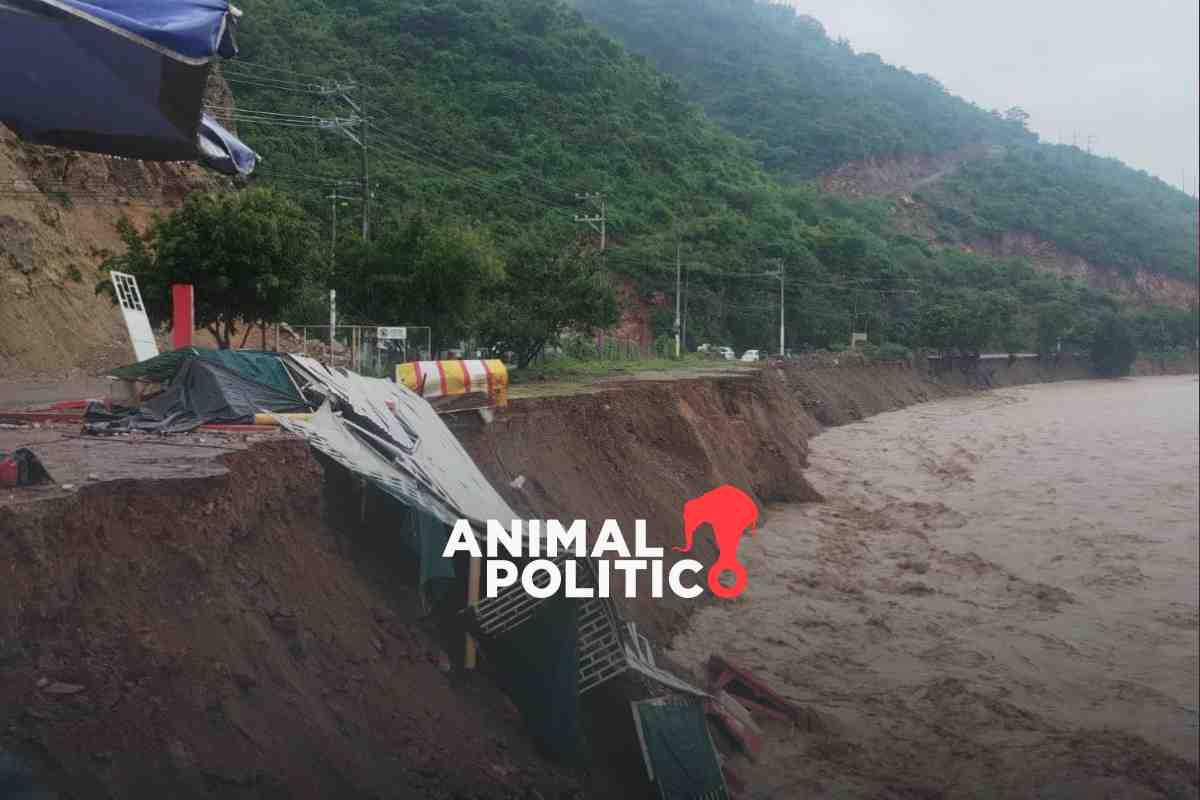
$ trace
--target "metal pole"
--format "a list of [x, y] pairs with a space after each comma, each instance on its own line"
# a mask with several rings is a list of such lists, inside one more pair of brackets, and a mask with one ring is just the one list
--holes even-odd
[[369, 241], [371, 196], [369, 180], [367, 138], [367, 129], [368, 125], [365, 110], [365, 101], [361, 89], [359, 93], [360, 101], [360, 116], [362, 121], [360, 127], [361, 148], [362, 156], [363, 206], [362, 237], [364, 242]]
[[674, 325], [675, 343], [675, 359], [681, 358], [681, 345], [682, 327], [681, 308], [682, 310], [681, 279], [682, 274], [681, 267], [681, 243], [677, 237], [676, 260], [676, 281], [675, 304], [675, 321]]
[[603, 251], [606, 249], [606, 205], [602, 194], [600, 197], [600, 250]]
[[780, 290], [780, 318], [779, 341], [779, 353], [781, 358], [785, 357], [785, 307], [784, 303], [785, 297], [785, 274], [783, 265], [781, 263], [779, 268]]
[[329, 294], [330, 306], [330, 321], [329, 344], [329, 361], [331, 367], [333, 365], [334, 357], [334, 348], [336, 324], [336, 289], [331, 289]]
[[688, 309], [689, 292], [690, 268], [685, 273], [683, 294], [684, 298], [682, 321], [682, 327], [681, 325], [683, 343], [686, 352], [686, 333]]

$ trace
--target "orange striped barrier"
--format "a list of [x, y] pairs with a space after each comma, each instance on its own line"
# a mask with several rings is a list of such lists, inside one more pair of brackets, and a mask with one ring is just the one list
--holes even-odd
[[438, 398], [480, 393], [486, 394], [490, 405], [503, 407], [507, 405], [508, 372], [504, 362], [498, 359], [482, 360], [451, 360], [408, 362], [397, 365], [396, 382], [404, 385], [428, 400]]

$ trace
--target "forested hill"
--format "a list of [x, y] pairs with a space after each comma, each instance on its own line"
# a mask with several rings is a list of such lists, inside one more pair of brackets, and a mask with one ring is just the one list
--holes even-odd
[[925, 191], [948, 238], [995, 235], [1010, 230], [1029, 231], [1097, 264], [1126, 271], [1141, 269], [1196, 280], [1195, 201], [1165, 183], [1114, 160], [1095, 157], [1073, 148], [1044, 145], [1025, 128], [1019, 86], [1013, 86], [1013, 104], [1007, 109], [986, 111], [947, 92], [934, 78], [889, 65], [872, 53], [856, 53], [848, 42], [829, 39], [820, 22], [785, 5], [755, 0], [573, 0], [585, 17], [680, 81], [688, 97], [702, 105], [712, 117], [749, 142], [758, 161], [782, 179], [810, 178], [852, 161], [927, 156], [979, 144], [1004, 145], [1009, 156], [970, 164], [946, 184]]
[[773, 172], [789, 177], [812, 177], [854, 160], [934, 154], [976, 143], [1007, 143], [1033, 140], [1018, 120], [995, 115], [947, 92], [936, 79], [887, 64], [874, 54], [856, 54], [847, 42], [830, 40], [820, 22], [786, 5], [746, 0], [574, 0], [585, 17], [680, 81], [689, 97], [703, 105], [709, 115], [753, 144], [758, 159]]
[[[657, 337], [670, 334], [677, 261], [685, 269], [687, 330], [693, 342], [720, 341], [743, 347], [777, 348], [780, 267], [786, 275], [787, 346], [835, 346], [865, 327], [875, 344], [1031, 349], [1058, 340], [1084, 342], [1119, 302], [1099, 292], [1035, 272], [1027, 262], [993, 259], [934, 244], [897, 228], [891, 201], [836, 198], [808, 183], [783, 180], [762, 165], [760, 147], [710, 119], [685, 84], [623, 47], [560, 0], [246, 0], [240, 35], [243, 56], [222, 68], [237, 103], [212, 109], [263, 155], [253, 181], [296, 196], [325, 237], [330, 233], [331, 201], [338, 210], [336, 267], [313, 280], [312, 306], [289, 314], [294, 319], [320, 319], [322, 291], [335, 286], [343, 319], [432, 325], [444, 343], [471, 337], [502, 353], [551, 341], [563, 330], [582, 331], [613, 324], [612, 301], [604, 298], [602, 275], [613, 274], [657, 305], [651, 324]], [[927, 151], [978, 141], [1024, 142], [1029, 134], [943, 93], [921, 95], [922, 80], [881, 66], [912, 99], [844, 115], [853, 130], [893, 125], [892, 153], [929, 132]], [[576, 199], [578, 193], [603, 193], [608, 247], [596, 254], [597, 237], [574, 216], [599, 210]], [[371, 189], [371, 243], [360, 239], [362, 150], [351, 138], [366, 134]], [[1165, 346], [1188, 340], [1188, 318], [1172, 319]], [[854, 135], [830, 125], [823, 140], [831, 147]], [[847, 79], [846, 98], [866, 86]], [[831, 58], [858, 58], [831, 45]], [[976, 218], [994, 213], [980, 204]]]

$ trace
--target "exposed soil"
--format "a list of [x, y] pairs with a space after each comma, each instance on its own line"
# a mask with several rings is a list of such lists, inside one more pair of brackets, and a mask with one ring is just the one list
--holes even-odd
[[[620, 688], [590, 698], [588, 725], [595, 750], [590, 771], [566, 773], [535, 754], [516, 714], [482, 674], [447, 677], [436, 664], [443, 645], [410, 586], [412, 575], [387, 518], [379, 517], [352, 484], [321, 468], [301, 442], [284, 437], [198, 436], [81, 441], [69, 427], [0, 431], [0, 449], [28, 443], [41, 452], [60, 485], [0, 493], [0, 633], [0, 750], [18, 755], [63, 797], [504, 797], [641, 796], [646, 786]], [[530, 516], [647, 521], [652, 544], [680, 545], [682, 503], [727, 481], [753, 493], [772, 521], [768, 503], [818, 499], [805, 476], [809, 437], [822, 429], [927, 400], [968, 393], [981, 382], [977, 373], [950, 372], [937, 382], [904, 365], [874, 366], [832, 359], [783, 370], [659, 382], [629, 381], [577, 396], [516, 400], [488, 426], [469, 413], [450, 417], [469, 451], [518, 511]], [[645, 599], [623, 609], [659, 645], [682, 627], [699, 604]], [[992, 383], [1053, 377], [1027, 365], [1013, 378], [1001, 362], [987, 378]], [[819, 746], [853, 755], [854, 741], [831, 738]], [[704, 534], [692, 554], [709, 562], [716, 552]], [[1119, 736], [1108, 750], [1087, 756], [1106, 759], [1120, 750]]]
[[[682, 509], [686, 501], [728, 482], [752, 494], [760, 503], [811, 500], [819, 497], [804, 478], [808, 437], [822, 428], [929, 399], [957, 394], [965, 389], [930, 380], [906, 366], [850, 366], [767, 368], [744, 375], [650, 383], [631, 381], [573, 396], [517, 400], [488, 426], [465, 414], [454, 423], [469, 452], [517, 511], [535, 518], [584, 518], [596, 529], [605, 519], [614, 518], [629, 532], [635, 519], [646, 519], [650, 544], [666, 547], [667, 562], [683, 556], [670, 548], [683, 544]], [[665, 598], [629, 604], [623, 611], [653, 638], [661, 638], [682, 623], [695, 607], [695, 601]], [[710, 564], [717, 554], [708, 535], [702, 535], [688, 556]]]
[[436, 665], [437, 646], [419, 623], [417, 598], [397, 581], [385, 582], [356, 565], [353, 543], [324, 523], [321, 470], [299, 440], [271, 440], [218, 457], [228, 470], [204, 477], [90, 483], [65, 496], [19, 495], [0, 506], [0, 559], [8, 576], [0, 585], [0, 748], [23, 758], [62, 797], [491, 797], [574, 796], [577, 783], [533, 754], [515, 717], [496, 692], [477, 679], [454, 687]]

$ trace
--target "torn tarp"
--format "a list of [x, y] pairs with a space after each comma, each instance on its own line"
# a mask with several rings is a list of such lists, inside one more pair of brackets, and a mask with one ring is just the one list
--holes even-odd
[[0, 0], [0, 119], [23, 139], [34, 143], [147, 160], [201, 160], [226, 173], [244, 174], [253, 168], [253, 153], [228, 133], [202, 128], [202, 106], [211, 60], [236, 54], [231, 31], [239, 12], [220, 0]]
[[109, 433], [136, 430], [169, 433], [185, 432], [206, 423], [253, 423], [255, 414], [261, 412], [282, 413], [308, 411], [309, 407], [295, 391], [284, 391], [270, 385], [253, 380], [240, 373], [212, 361], [193, 357], [184, 360], [165, 390], [142, 403], [135, 413], [113, 420], [97, 420], [86, 425], [85, 430], [90, 433]]
[[245, 378], [266, 384], [296, 399], [301, 399], [282, 362], [280, 354], [271, 351], [215, 349], [190, 347], [164, 352], [155, 357], [104, 372], [106, 376], [126, 380], [168, 384], [188, 359], [197, 358], [217, 364], [238, 373]]
[[307, 389], [318, 391], [338, 406], [337, 414], [329, 403], [309, 420], [278, 417], [281, 426], [306, 438], [314, 447], [404, 502], [425, 510], [450, 526], [463, 517], [482, 527], [488, 519], [511, 520], [517, 517], [427, 401], [403, 386], [386, 380], [366, 377], [348, 370], [326, 367], [312, 359], [291, 354], [283, 357], [304, 380]]

